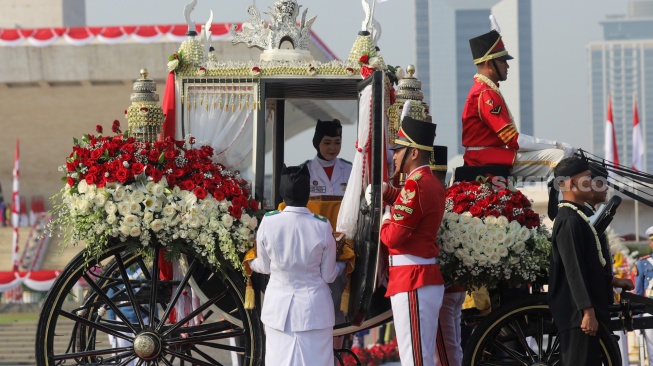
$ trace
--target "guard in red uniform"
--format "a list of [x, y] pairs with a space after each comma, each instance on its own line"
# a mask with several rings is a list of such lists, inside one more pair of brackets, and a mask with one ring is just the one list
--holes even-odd
[[571, 145], [554, 141], [535, 138], [518, 132], [512, 115], [499, 88], [499, 82], [507, 79], [509, 66], [507, 61], [513, 59], [505, 48], [499, 32], [492, 30], [490, 32], [469, 40], [474, 62], [478, 68], [478, 72], [474, 77], [474, 81], [463, 109], [462, 120], [462, 144], [466, 149], [464, 156], [465, 164], [473, 166], [488, 165], [505, 165], [511, 167], [513, 176], [548, 176], [560, 160], [573, 154], [575, 150]]
[[408, 117], [404, 117], [393, 148], [395, 168], [400, 172], [408, 173], [405, 185], [401, 190], [390, 188], [384, 191], [384, 201], [393, 203], [392, 207], [387, 205], [380, 234], [382, 242], [388, 247], [389, 257], [389, 276], [386, 296], [390, 297], [391, 301], [400, 357], [402, 365], [434, 365], [434, 359], [438, 319], [444, 291], [444, 282], [437, 263], [439, 249], [436, 239], [444, 212], [445, 191], [443, 186], [431, 172], [429, 162], [435, 135], [435, 125]]

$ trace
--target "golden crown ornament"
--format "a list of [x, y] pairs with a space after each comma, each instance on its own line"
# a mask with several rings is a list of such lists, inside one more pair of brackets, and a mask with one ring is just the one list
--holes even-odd
[[[261, 19], [259, 10], [253, 5], [248, 7], [247, 11], [250, 15], [250, 19], [242, 24], [242, 31], [237, 31], [237, 25], [232, 25], [230, 32], [233, 36], [232, 44], [244, 43], [249, 47], [256, 47], [264, 50], [260, 57], [260, 61], [312, 61], [313, 58], [309, 51], [311, 27], [317, 16], [306, 20], [308, 8], [302, 13], [301, 22], [297, 25], [297, 19], [301, 6], [294, 0], [277, 0], [267, 13], [270, 17], [269, 25]], [[286, 44], [290, 45], [290, 49], [282, 49]]]
[[145, 69], [141, 69], [141, 78], [135, 81], [133, 85], [133, 92], [130, 98], [132, 103], [125, 112], [128, 123], [128, 134], [139, 141], [150, 142], [157, 141], [162, 131], [162, 127], [165, 116], [162, 109], [159, 104], [159, 97], [156, 91], [156, 83], [152, 80], [148, 78], [148, 71]]

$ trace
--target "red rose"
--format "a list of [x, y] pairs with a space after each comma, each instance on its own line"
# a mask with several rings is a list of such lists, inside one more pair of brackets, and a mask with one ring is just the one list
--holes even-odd
[[205, 189], [201, 187], [197, 187], [194, 191], [195, 196], [199, 199], [204, 199], [207, 195], [207, 193]]
[[482, 208], [477, 205], [473, 205], [469, 210], [470, 214], [471, 214], [475, 217], [479, 217], [480, 216], [482, 212]]
[[102, 126], [98, 124], [97, 126], [96, 124], [96, 132], [101, 134], [103, 131], [103, 130]]
[[490, 204], [492, 204], [496, 203], [498, 199], [497, 196], [493, 195], [489, 195], [487, 199]]
[[217, 201], [221, 201], [225, 199], [225, 196], [221, 189], [216, 189], [213, 191], [213, 195], [214, 197]]
[[189, 142], [191, 145], [195, 144], [196, 139], [195, 137], [191, 137], [189, 141]]
[[114, 120], [112, 127], [112, 131], [115, 133], [120, 133], [121, 131], [120, 126], [120, 122], [118, 120]]
[[124, 153], [121, 155], [121, 159], [128, 162], [132, 160], [133, 158], [134, 157], [130, 154], [128, 153]]
[[129, 174], [128, 170], [124, 168], [120, 168], [116, 173], [116, 177], [119, 182], [124, 183], [126, 182], [129, 176]]
[[87, 174], [85, 177], [85, 179], [86, 183], [90, 185], [95, 183], [96, 178], [95, 175], [91, 174]]
[[71, 187], [75, 186], [76, 182], [72, 177], [68, 177], [67, 180], [67, 184]]
[[196, 186], [194, 182], [191, 180], [185, 180], [181, 182], [177, 185], [183, 190], [192, 191]]
[[152, 162], [150, 163], [155, 163], [158, 161], [160, 154], [159, 152], [155, 150], [151, 150], [148, 155], [148, 161]]
[[365, 54], [359, 58], [359, 63], [364, 64], [368, 64], [369, 60], [369, 55]]
[[169, 149], [165, 151], [164, 155], [165, 159], [170, 160], [171, 160], [175, 159], [176, 155], [176, 150], [172, 149]]
[[237, 219], [241, 218], [242, 214], [242, 207], [238, 206], [233, 206], [229, 207], [229, 212], [231, 215], [232, 216]]
[[240, 196], [242, 192], [239, 186], [232, 186], [231, 189], [231, 194], [234, 196]]
[[184, 170], [185, 169], [177, 168], [175, 169], [173, 169], [173, 173], [172, 175], [177, 178], [179, 178], [183, 177], [185, 173]]
[[453, 211], [455, 213], [459, 214], [463, 213], [464, 209], [462, 206], [454, 206]]
[[467, 195], [463, 193], [459, 194], [454, 197], [454, 203], [457, 204], [458, 204], [466, 200], [467, 199]]
[[96, 161], [102, 156], [104, 152], [103, 150], [98, 148], [99, 149], [94, 149], [91, 153], [91, 159], [95, 161]]
[[195, 174], [192, 176], [192, 180], [193, 180], [195, 184], [199, 185], [205, 181], [204, 176], [201, 174]]
[[167, 182], [170, 187], [174, 187], [175, 186], [177, 182], [177, 178], [173, 176], [169, 175], [166, 177]]
[[257, 201], [254, 199], [253, 199], [249, 202], [249, 206], [251, 210], [257, 210], [259, 209], [259, 205]]
[[481, 199], [476, 203], [482, 208], [487, 208], [489, 205], [489, 201], [486, 199]]
[[134, 148], [133, 144], [129, 143], [126, 143], [120, 148], [129, 154], [133, 154], [134, 150]]
[[163, 172], [160, 170], [155, 168], [151, 168], [150, 170], [149, 168], [150, 174], [150, 175], [154, 181], [158, 183], [162, 178], [163, 176]]
[[131, 170], [133, 175], [137, 175], [143, 173], [145, 169], [145, 168], [144, 164], [136, 162], [137, 163], [132, 164]]

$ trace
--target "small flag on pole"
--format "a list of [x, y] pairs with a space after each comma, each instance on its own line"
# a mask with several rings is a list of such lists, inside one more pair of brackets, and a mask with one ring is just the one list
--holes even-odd
[[633, 124], [632, 147], [632, 168], [637, 171], [642, 172], [644, 171], [644, 143], [641, 126], [639, 122], [637, 100], [634, 98]]
[[[604, 153], [605, 160], [615, 165], [619, 165], [618, 151], [617, 147], [615, 130], [612, 109], [611, 97], [609, 95], [608, 100], [608, 109], [607, 114], [605, 132]], [[609, 172], [609, 175], [612, 175], [612, 172]]]
[[17, 139], [16, 143], [13, 176], [13, 181], [12, 204], [11, 210], [12, 214], [13, 237], [12, 246], [12, 258], [13, 270], [14, 272], [18, 271], [19, 264], [18, 253], [19, 247], [18, 249], [19, 238], [18, 227], [20, 224], [20, 208], [19, 185], [19, 140]]

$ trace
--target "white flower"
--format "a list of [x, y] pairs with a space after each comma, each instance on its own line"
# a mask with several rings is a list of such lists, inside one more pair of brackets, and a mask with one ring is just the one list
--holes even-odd
[[495, 242], [502, 243], [506, 240], [506, 233], [503, 231], [496, 231], [493, 236], [494, 236]]
[[164, 186], [160, 183], [154, 183], [150, 192], [156, 197], [159, 197], [164, 195], [165, 191]]
[[500, 226], [504, 227], [508, 225], [509, 225], [509, 223], [508, 219], [504, 216], [500, 216], [497, 218], [497, 222]]
[[501, 245], [496, 248], [496, 253], [502, 257], [504, 257], [508, 256], [509, 252], [506, 246]]
[[517, 238], [521, 241], [526, 241], [531, 238], [531, 233], [529, 229], [525, 227], [522, 227], [519, 231]]
[[487, 216], [489, 217], [485, 217], [484, 220], [487, 225], [496, 225], [498, 221], [496, 217], [492, 216]]
[[247, 237], [249, 235], [250, 231], [250, 229], [246, 227], [242, 226], [241, 227], [237, 229], [237, 232], [244, 237]]
[[219, 206], [220, 211], [224, 212], [228, 212], [228, 207], [229, 209], [230, 203], [228, 201], [224, 200], [222, 201], [220, 201]]
[[116, 188], [112, 193], [113, 200], [117, 202], [119, 202], [126, 198], [127, 193], [125, 187], [120, 185], [116, 187]]
[[212, 217], [211, 218], [208, 225], [210, 230], [215, 231], [218, 229], [219, 225], [220, 225], [218, 220], [216, 218]]
[[131, 206], [130, 202], [126, 201], [122, 201], [118, 203], [118, 211], [121, 215], [126, 216], [130, 214], [131, 214]]
[[241, 215], [240, 221], [243, 225], [244, 226], [248, 226], [251, 219], [251, 217], [246, 213], [245, 213]]
[[138, 226], [140, 222], [139, 218], [135, 215], [131, 214], [124, 216], [123, 223], [126, 225], [131, 227], [136, 226]]
[[255, 230], [257, 228], [258, 224], [258, 219], [256, 217], [252, 217], [249, 223], [249, 227], [251, 230]]
[[446, 241], [443, 245], [443, 249], [446, 253], [450, 253], [450, 254], [454, 252], [455, 250], [452, 244], [447, 242]]
[[170, 204], [165, 206], [162, 210], [162, 214], [166, 217], [170, 217], [174, 216], [177, 212], [176, 205], [173, 203]]
[[475, 261], [471, 256], [464, 256], [462, 260], [464, 266], [469, 267], [474, 267]]
[[473, 217], [470, 212], [465, 212], [459, 215], [459, 222], [462, 224], [466, 224], [470, 223]]
[[145, 200], [145, 194], [140, 190], [134, 190], [131, 195], [130, 199], [132, 202], [136, 202], [139, 203]]
[[93, 200], [96, 207], [103, 207], [107, 201], [107, 197], [106, 193], [97, 193], [93, 199]]
[[130, 227], [126, 225], [121, 225], [119, 228], [120, 233], [125, 236], [129, 236], [130, 232]]
[[112, 225], [117, 222], [117, 217], [113, 214], [109, 214], [105, 219], [108, 224]]
[[154, 219], [150, 224], [150, 228], [155, 232], [157, 232], [164, 228], [164, 226], [163, 222], [159, 219]]
[[524, 242], [522, 241], [518, 241], [513, 245], [512, 249], [515, 253], [520, 254], [525, 250], [526, 246]]
[[141, 230], [139, 226], [134, 226], [129, 229], [129, 235], [133, 237], [137, 237], [140, 236], [141, 232]]
[[192, 228], [199, 228], [200, 226], [200, 220], [198, 215], [191, 215], [190, 219], [188, 221], [188, 226]]
[[84, 178], [83, 179], [79, 181], [77, 188], [79, 193], [82, 194], [87, 192], [88, 190], [88, 185]]
[[167, 66], [168, 72], [172, 72], [173, 71], [177, 68], [179, 64], [179, 60], [177, 59], [173, 59], [167, 63]]
[[368, 63], [371, 68], [373, 68], [378, 69], [381, 65], [380, 58], [378, 57], [370, 57]]
[[518, 257], [510, 257], [508, 262], [510, 263], [508, 264], [514, 265], [520, 262], [520, 258]]
[[143, 202], [144, 205], [146, 210], [151, 211], [155, 211], [155, 205], [156, 201], [155, 201], [154, 197], [146, 197], [144, 201]]
[[518, 232], [523, 227], [519, 223], [519, 222], [515, 220], [511, 222], [510, 221], [509, 228], [510, 232]]
[[89, 213], [90, 213], [90, 208], [91, 206], [89, 201], [83, 198], [78, 198], [75, 205], [80, 214], [84, 214], [85, 215]]
[[154, 214], [151, 212], [145, 212], [143, 216], [143, 222], [147, 223], [151, 222], [154, 218]]
[[223, 216], [222, 214], [222, 221], [227, 229], [231, 228], [233, 224], [233, 218], [232, 216], [228, 214], [224, 214]]

